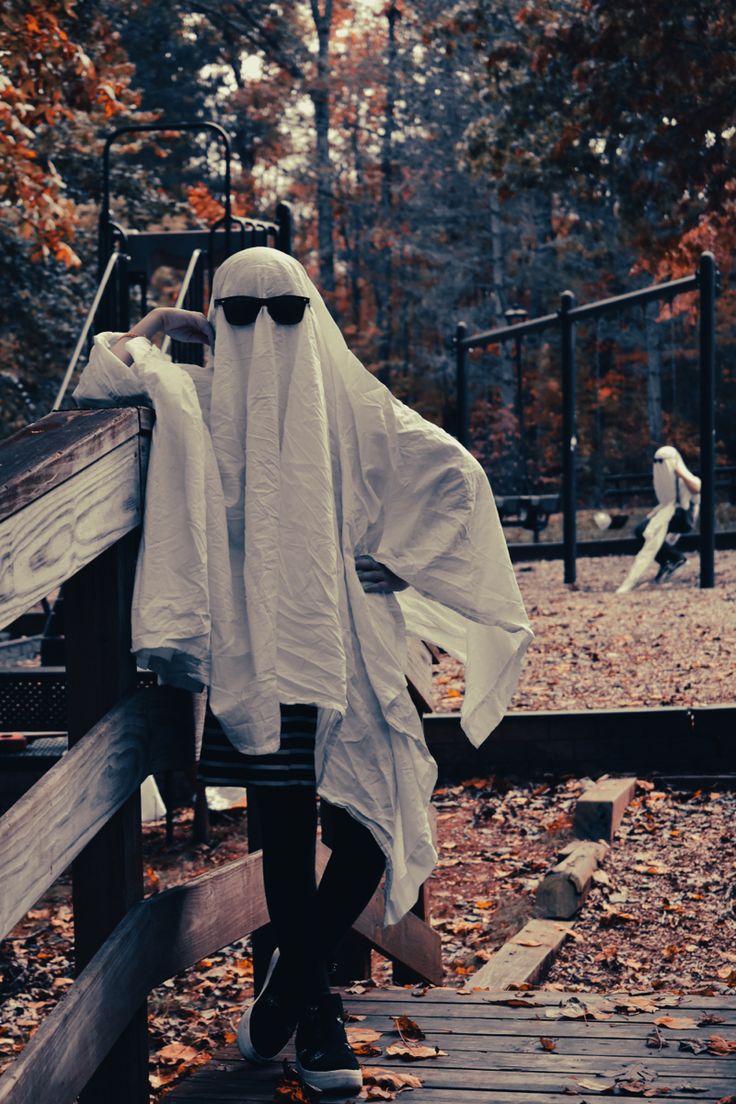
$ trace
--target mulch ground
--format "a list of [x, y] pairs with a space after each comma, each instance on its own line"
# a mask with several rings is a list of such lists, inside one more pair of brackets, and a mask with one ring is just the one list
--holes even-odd
[[[699, 557], [690, 555], [685, 566], [667, 582], [658, 586], [647, 580], [629, 594], [614, 594], [632, 564], [630, 556], [578, 560], [576, 589], [562, 584], [562, 565], [558, 560], [516, 565], [517, 576], [535, 635], [510, 710], [524, 711], [718, 704], [736, 700], [736, 550], [716, 553], [716, 588], [705, 590], [698, 589]], [[435, 676], [438, 711], [456, 711], [460, 706], [464, 686], [462, 664], [447, 656]]]
[[[735, 991], [736, 980], [736, 793], [658, 790], [643, 778], [583, 910], [545, 985], [562, 989], [639, 991], [664, 988], [684, 992]], [[623, 597], [612, 593], [629, 566], [626, 559], [580, 561], [578, 590], [563, 587], [559, 562], [520, 566], [519, 577], [536, 635], [512, 709], [591, 708], [668, 704], [699, 705], [733, 700], [736, 552], [718, 555], [718, 588], [698, 591], [696, 557], [662, 589], [649, 585]], [[569, 839], [575, 802], [589, 780], [573, 778], [532, 785], [512, 778], [476, 778], [436, 791], [440, 861], [431, 883], [432, 921], [442, 938], [448, 985], [465, 986], [482, 963], [533, 915], [535, 886]], [[252, 993], [252, 969], [247, 938], [205, 959], [153, 992], [149, 1001], [153, 1080], [157, 1098], [222, 1045], [232, 1042], [243, 1000]], [[0, 946], [0, 995], [3, 1001], [0, 1070], [12, 1060], [71, 983], [72, 917], [69, 878], [61, 878]], [[145, 827], [146, 892], [155, 893], [245, 853], [243, 809], [214, 814], [211, 844], [193, 845], [189, 811], [177, 815], [174, 846], [167, 849], [162, 826]], [[440, 709], [457, 709], [462, 698], [462, 668], [448, 657], [435, 670]], [[374, 955], [374, 979], [381, 985], [389, 982], [389, 967]]]

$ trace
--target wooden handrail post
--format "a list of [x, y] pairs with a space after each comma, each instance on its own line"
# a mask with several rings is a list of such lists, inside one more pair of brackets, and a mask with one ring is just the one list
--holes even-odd
[[[133, 576], [139, 533], [135, 529], [72, 577], [65, 586], [66, 641], [70, 746], [74, 744], [125, 694], [136, 686], [136, 666], [131, 652], [130, 611]], [[143, 897], [140, 807], [138, 791], [110, 819], [73, 864], [73, 892], [76, 971], [80, 972], [134, 903]], [[80, 1104], [147, 1104], [149, 1097], [146, 1010], [143, 1004], [80, 1095]]]

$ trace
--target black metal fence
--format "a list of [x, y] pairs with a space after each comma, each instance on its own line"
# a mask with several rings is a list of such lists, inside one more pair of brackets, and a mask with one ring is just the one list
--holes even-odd
[[458, 323], [455, 334], [458, 440], [468, 446], [467, 358], [469, 350], [510, 341], [518, 342], [524, 337], [554, 328], [559, 331], [563, 409], [562, 450], [562, 498], [565, 583], [576, 582], [577, 507], [576, 354], [576, 324], [614, 312], [626, 307], [656, 301], [666, 301], [686, 292], [699, 291], [700, 474], [702, 482], [700, 522], [700, 587], [714, 587], [715, 511], [715, 468], [716, 328], [715, 307], [719, 272], [712, 252], [705, 252], [701, 256], [697, 272], [688, 276], [603, 300], [577, 306], [572, 291], [563, 291], [558, 312], [468, 336], [465, 322]]

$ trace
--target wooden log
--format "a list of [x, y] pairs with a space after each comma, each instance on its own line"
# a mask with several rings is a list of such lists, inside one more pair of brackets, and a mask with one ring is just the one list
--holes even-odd
[[609, 778], [601, 780], [584, 792], [578, 800], [576, 807], [573, 826], [573, 833], [580, 838], [597, 840], [601, 839], [611, 843], [628, 804], [634, 796], [636, 785], [636, 778]]
[[489, 961], [467, 980], [466, 987], [471, 989], [480, 987], [505, 990], [513, 985], [534, 984], [540, 981], [549, 969], [571, 928], [571, 924], [541, 919], [532, 919], [494, 954]]
[[5, 626], [112, 546], [127, 533], [139, 525], [142, 517], [140, 473], [140, 445], [138, 437], [132, 437], [0, 523], [0, 626]]
[[583, 840], [568, 846], [561, 861], [546, 874], [536, 891], [536, 909], [543, 918], [564, 920], [573, 917], [580, 907], [591, 886], [594, 873], [608, 849], [607, 844]]

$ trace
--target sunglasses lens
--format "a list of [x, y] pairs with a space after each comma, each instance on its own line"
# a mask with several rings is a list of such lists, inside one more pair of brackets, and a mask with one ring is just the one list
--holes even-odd
[[246, 326], [254, 323], [263, 304], [256, 298], [242, 296], [223, 299], [222, 304], [226, 320], [231, 326]]
[[283, 325], [294, 325], [302, 321], [308, 300], [298, 296], [280, 296], [267, 301], [267, 308], [272, 319], [277, 323]]

